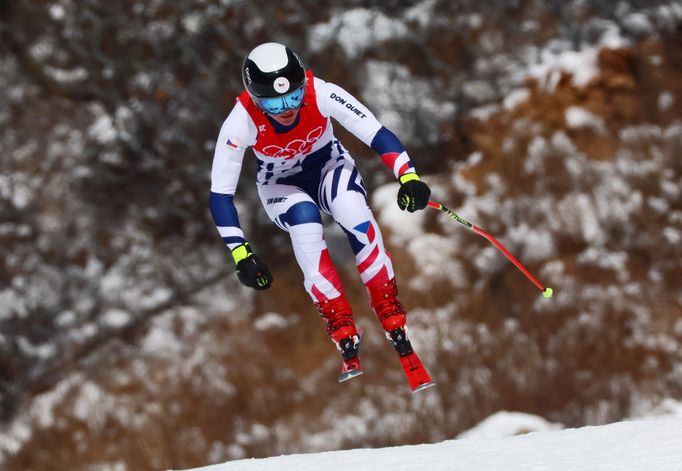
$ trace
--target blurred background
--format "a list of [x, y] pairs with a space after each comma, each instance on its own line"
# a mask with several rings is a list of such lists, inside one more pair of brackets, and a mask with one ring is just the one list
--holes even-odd
[[[0, 466], [6, 470], [143, 470], [190, 467], [245, 457], [441, 441], [452, 438], [502, 409], [529, 413], [566, 426], [607, 423], [646, 411], [663, 401], [682, 398], [682, 6], [673, 0], [455, 0], [332, 1], [290, 0], [263, 3], [238, 0], [61, 1], [2, 1], [0, 7]], [[335, 382], [341, 361], [305, 291], [286, 236], [268, 221], [254, 191], [255, 163], [249, 150], [236, 198], [246, 236], [275, 274], [274, 288], [258, 293], [242, 288], [208, 211], [209, 175], [216, 136], [241, 87], [240, 64], [250, 49], [267, 40], [288, 43], [318, 75], [351, 91], [403, 140], [416, 166], [440, 201], [495, 236], [545, 284], [555, 289], [549, 301], [489, 243], [435, 211], [404, 215], [396, 208], [394, 179], [374, 153], [335, 123], [336, 133], [353, 155], [370, 190], [371, 203], [393, 256], [414, 344], [439, 386], [413, 397], [369, 306], [340, 229], [328, 223], [328, 241], [366, 337], [363, 346], [364, 376], [344, 384]]]

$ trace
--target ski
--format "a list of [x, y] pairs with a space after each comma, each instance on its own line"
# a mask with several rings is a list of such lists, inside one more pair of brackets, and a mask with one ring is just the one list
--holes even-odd
[[416, 393], [430, 388], [436, 385], [432, 380], [428, 372], [413, 349], [411, 343], [408, 339], [405, 329], [399, 328], [386, 333], [394, 348], [400, 357], [400, 362], [408, 381], [408, 383], [413, 393]]
[[408, 381], [410, 387], [413, 393], [416, 393], [430, 388], [436, 385], [432, 380], [426, 369], [415, 352], [411, 353], [400, 357], [400, 362]]
[[359, 350], [362, 337], [362, 330], [358, 328], [358, 335], [344, 339], [337, 344], [337, 348], [342, 352], [343, 360], [342, 370], [338, 377], [338, 382], [343, 382], [360, 375], [363, 374], [361, 363], [359, 357]]
[[343, 365], [342, 371], [338, 377], [338, 382], [343, 382], [355, 377], [363, 374], [362, 368], [358, 356], [349, 360], [344, 360]]

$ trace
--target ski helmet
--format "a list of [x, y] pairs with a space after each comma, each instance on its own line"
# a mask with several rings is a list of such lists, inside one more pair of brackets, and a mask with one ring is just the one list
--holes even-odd
[[253, 49], [245, 59], [242, 70], [242, 76], [244, 85], [254, 101], [261, 109], [272, 114], [276, 114], [285, 110], [298, 108], [302, 102], [305, 89], [305, 68], [299, 57], [285, 45], [278, 43], [271, 42], [262, 44]]

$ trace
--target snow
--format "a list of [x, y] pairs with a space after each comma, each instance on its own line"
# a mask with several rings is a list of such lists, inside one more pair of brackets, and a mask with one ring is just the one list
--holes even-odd
[[[532, 271], [556, 289], [553, 306], [539, 296], [531, 310], [553, 313], [577, 302], [579, 317], [566, 323], [566, 328], [604, 322], [604, 310], [611, 304], [632, 305], [634, 334], [629, 346], [645, 345], [668, 352], [680, 351], [675, 337], [647, 335], [641, 318], [658, 314], [633, 303], [648, 287], [636, 285], [628, 271], [637, 261], [609, 242], [616, 222], [635, 220], [640, 206], [669, 217], [654, 234], [637, 234], [643, 241], [655, 235], [662, 244], [679, 244], [682, 239], [682, 211], [676, 209], [682, 192], [678, 175], [659, 156], [680, 140], [681, 122], [665, 128], [647, 124], [622, 130], [623, 146], [610, 164], [589, 161], [571, 141], [572, 132], [513, 134], [503, 141], [511, 149], [524, 143], [523, 137], [532, 136], [522, 168], [538, 182], [552, 165], [565, 165], [570, 186], [555, 199], [544, 196], [542, 186], [528, 188], [535, 204], [530, 212], [524, 198], [505, 197], [500, 173], [489, 175], [490, 194], [481, 193], [459, 170], [478, 165], [489, 157], [477, 151], [460, 163], [461, 155], [442, 155], [454, 172], [441, 178], [453, 187], [439, 191], [432, 181], [441, 176], [426, 176], [439, 199], [457, 194], [465, 198], [456, 212], [491, 231], [526, 263], [538, 262]], [[681, 436], [661, 443], [656, 423], [649, 420], [603, 427], [566, 431], [542, 418], [516, 412], [498, 412], [455, 440], [432, 445], [375, 450], [361, 450], [237, 462], [212, 469], [318, 469], [326, 465], [365, 469], [592, 469], [672, 469], [664, 458]], [[132, 225], [111, 235], [111, 249], [121, 254], [121, 260], [104, 263], [92, 259], [79, 272], [102, 296], [85, 291], [69, 310], [51, 301], [60, 290], [72, 288], [55, 282], [55, 271], [40, 270], [45, 283], [17, 276], [10, 289], [0, 290], [0, 320], [27, 316], [38, 293], [56, 307], [57, 324], [70, 327], [69, 340], [79, 344], [101, 333], [103, 327], [118, 329], [137, 320], [136, 311], [161, 306], [171, 295], [156, 263], [138, 263], [127, 255], [129, 243], [142, 260], [153, 260], [155, 239], [124, 235], [138, 230]], [[180, 378], [190, 378], [222, 398], [236, 395], [240, 385], [224, 381], [226, 365], [212, 359], [212, 350], [226, 339], [204, 336], [188, 351], [188, 333], [199, 337], [208, 318], [220, 318], [239, 334], [248, 335], [247, 320], [260, 333], [290, 327], [299, 317], [270, 312], [250, 318], [253, 293], [231, 285], [208, 288], [197, 295], [202, 307], [179, 309], [143, 324], [147, 330], [137, 354], [156, 363], [136, 362], [138, 376], [150, 376], [148, 390], [164, 387], [153, 377], [158, 358], [165, 357]], [[427, 211], [413, 215], [399, 210], [395, 204], [396, 184], [388, 185], [373, 193], [373, 210], [394, 245], [424, 263], [418, 273], [403, 282], [412, 288], [427, 290], [444, 274], [455, 289], [484, 287], [476, 268], [485, 274], [510, 265], [498, 251], [446, 218]], [[402, 405], [398, 413], [385, 414], [383, 408], [358, 396], [357, 406], [347, 415], [325, 414], [317, 431], [307, 431], [301, 444], [290, 437], [298, 430], [283, 418], [271, 430], [240, 416], [239, 434], [223, 436], [204, 457], [207, 462], [248, 457], [263, 440], [279, 443], [275, 453], [339, 449], [346, 438], [374, 430], [389, 443], [406, 443], [399, 434], [427, 402]], [[456, 105], [447, 89], [457, 90], [458, 79], [453, 77], [446, 87], [435, 87], [406, 68], [378, 60], [363, 60], [355, 74], [365, 79], [362, 97], [401, 138], [420, 139], [425, 132], [408, 121], [415, 115], [434, 126], [425, 130], [428, 140], [444, 131], [437, 123], [454, 117]], [[339, 11], [316, 31], [332, 42], [337, 39], [350, 56], [371, 50], [371, 57], [382, 58], [375, 41], [389, 41], [405, 34], [420, 35], [406, 20], [421, 27], [440, 20], [433, 0], [427, 0], [410, 9], [401, 19], [366, 9]], [[78, 418], [99, 417], [116, 405], [99, 384], [70, 376], [32, 403], [30, 416], [41, 417], [32, 428], [27, 418], [15, 421], [8, 434], [0, 434], [0, 452], [23, 448], [33, 431], [54, 426], [66, 413]], [[146, 109], [135, 99], [107, 114], [103, 108], [91, 110], [92, 119], [79, 129], [57, 127], [48, 134], [44, 164], [70, 162], [63, 155], [78, 156], [89, 141], [110, 147], [134, 131], [134, 116]], [[457, 296], [445, 307], [431, 310], [412, 308], [415, 338], [451, 353], [491, 345], [492, 332], [482, 324], [471, 327], [460, 317], [468, 297]], [[470, 114], [482, 120], [504, 109], [512, 109], [527, 98], [528, 63], [507, 57], [503, 66], [493, 56], [489, 63], [522, 74], [493, 81], [493, 73], [463, 74], [462, 93], [479, 107]], [[576, 51], [569, 42], [556, 42], [524, 58], [534, 64], [530, 71], [551, 89], [564, 71], [573, 74], [573, 84], [587, 83], [596, 72], [596, 45], [580, 45]], [[37, 183], [18, 174], [0, 177], [0, 193], [18, 209], [30, 209]], [[477, 385], [491, 386], [494, 370], [472, 367], [460, 374], [464, 380], [446, 392], [458, 400], [474, 397]], [[682, 5], [661, 6], [659, 19], [620, 11], [616, 15], [630, 31], [641, 32], [682, 9]], [[565, 110], [569, 129], [605, 131], [602, 119], [576, 105]], [[576, 262], [586, 272], [597, 267], [615, 272], [613, 286], [596, 286], [583, 292], [581, 281], [572, 273]], [[154, 23], [148, 29], [165, 37], [179, 31], [201, 32], [207, 17], [192, 13], [174, 25]], [[129, 78], [135, 89], [150, 93], [162, 74], [141, 71]], [[38, 358], [59, 354], [48, 346], [20, 338], [21, 349]], [[680, 96], [663, 89], [658, 92], [658, 109], [669, 114], [677, 109]], [[505, 332], [532, 347], [517, 318], [503, 317]], [[13, 153], [15, 161], [30, 163], [41, 148], [32, 140]], [[559, 235], [570, 235], [584, 251], [566, 256], [559, 252]], [[64, 221], [57, 212], [40, 217], [41, 230], [57, 232]], [[667, 279], [670, 268], [660, 262], [646, 272], [655, 286]], [[49, 7], [53, 19], [70, 21], [72, 1]], [[647, 467], [634, 467], [632, 436], [639, 435]], [[73, 161], [76, 182], [91, 177], [90, 161]], [[73, 82], [84, 77], [79, 69], [52, 69], [59, 79]], [[618, 47], [624, 41], [603, 23], [603, 45]], [[681, 406], [673, 401], [659, 413], [667, 422], [682, 414]], [[462, 23], [473, 29], [483, 26], [484, 15], [460, 15]], [[37, 42], [31, 50], [36, 58], [45, 58], [52, 49], [51, 42]], [[682, 385], [682, 365], [660, 379], [671, 385]], [[7, 96], [18, 103], [31, 93], [30, 88], [9, 88]], [[4, 260], [12, 272], [25, 259], [10, 251]], [[44, 253], [52, 250], [49, 235], [39, 234], [37, 248]], [[647, 179], [652, 190], [640, 192], [629, 179]], [[102, 152], [99, 162], [120, 163], [119, 154]], [[604, 399], [602, 407], [586, 408], [587, 421], [609, 406]], [[527, 19], [519, 26], [525, 31], [537, 31], [541, 24]], [[438, 226], [445, 235], [425, 233], [424, 221]], [[500, 35], [484, 35], [487, 44], [499, 48]], [[238, 201], [240, 213], [250, 213], [252, 201]], [[453, 335], [436, 336], [434, 331], [450, 324]], [[431, 329], [418, 325], [430, 316], [439, 322]], [[123, 463], [102, 463], [101, 469], [126, 469]], [[679, 338], [682, 334], [682, 319], [669, 328]], [[377, 385], [365, 388], [367, 398], [379, 396]], [[519, 119], [513, 130], [534, 125], [527, 119]], [[315, 379], [305, 377], [303, 389], [314, 390]], [[496, 360], [516, 371], [518, 365], [503, 357]], [[15, 341], [9, 332], [0, 338], [0, 345]], [[682, 294], [673, 292], [670, 299], [682, 305]], [[662, 56], [651, 56], [650, 63], [664, 65]], [[225, 260], [219, 246], [211, 260]], [[447, 411], [449, 424], [455, 423], [454, 407]], [[83, 324], [97, 305], [97, 317]], [[11, 116], [3, 111], [0, 120], [9, 123]], [[578, 196], [588, 185], [593, 194]], [[671, 433], [661, 431], [660, 438], [671, 439]], [[507, 436], [530, 431], [524, 438]], [[635, 237], [634, 230], [625, 232], [625, 238]], [[220, 5], [229, 6], [234, 0], [221, 0]], [[185, 108], [177, 116], [192, 116]], [[145, 425], [142, 414], [133, 421]], [[88, 444], [81, 434], [79, 448]], [[29, 297], [20, 291], [30, 285]], [[657, 373], [652, 365], [644, 374]], [[655, 351], [646, 367], [655, 363]], [[425, 359], [436, 352], [424, 350]]]
[[677, 244], [682, 240], [682, 236], [679, 230], [676, 229], [671, 227], [667, 227], [663, 230], [663, 234], [666, 240], [671, 244]]
[[311, 27], [308, 38], [309, 46], [313, 51], [320, 49], [333, 40], [338, 41], [348, 57], [354, 57], [362, 53], [367, 47], [373, 43], [384, 41], [394, 37], [398, 37], [408, 34], [408, 29], [403, 22], [388, 17], [378, 11], [362, 8], [354, 8], [332, 16], [330, 22], [317, 24]]
[[484, 103], [495, 99], [496, 93], [491, 84], [483, 80], [474, 80], [463, 83], [462, 87], [462, 91], [465, 97], [477, 103]]
[[359, 56], [368, 48], [377, 43], [406, 36], [413, 33], [413, 25], [409, 25], [408, 21], [416, 23], [421, 27], [425, 27], [432, 19], [435, 0], [425, 0], [406, 10], [401, 18], [391, 18], [377, 9], [355, 8], [339, 11], [332, 15], [329, 21], [311, 26], [308, 35], [308, 45], [311, 50], [317, 51], [336, 41], [350, 59]]
[[[365, 102], [383, 124], [388, 128], [399, 134], [407, 142], [423, 139], [429, 142], [437, 142], [441, 136], [442, 130], [437, 124], [453, 117], [456, 111], [456, 105], [449, 101], [444, 101], [437, 96], [433, 86], [426, 80], [413, 76], [407, 67], [396, 63], [373, 60], [367, 60], [366, 65], [366, 73], [367, 81], [362, 95]], [[407, 120], [405, 116], [419, 116], [423, 118], [418, 127], [413, 121]]]
[[490, 416], [471, 429], [458, 435], [457, 439], [488, 439], [501, 438], [519, 435], [526, 433], [559, 430], [565, 427], [561, 424], [557, 424], [551, 423], [543, 418], [535, 415], [517, 412], [513, 412], [501, 411]]
[[670, 109], [674, 105], [675, 101], [675, 97], [670, 91], [664, 91], [660, 93], [658, 100], [658, 107], [660, 111], [664, 112]]
[[[397, 183], [390, 183], [377, 188], [371, 196], [375, 217], [385, 232], [389, 232], [391, 243], [397, 246], [402, 245], [421, 236], [424, 232], [423, 227], [424, 212], [418, 212], [411, 214], [406, 211], [400, 210], [395, 201], [398, 188]], [[384, 238], [389, 234], [385, 233]]]
[[254, 322], [254, 327], [258, 330], [262, 331], [283, 329], [290, 325], [292, 322], [282, 315], [274, 312], [268, 312], [257, 318]]
[[104, 144], [113, 142], [117, 138], [117, 133], [110, 116], [102, 113], [88, 129], [88, 135], [94, 138], [98, 143]]
[[59, 21], [64, 19], [66, 12], [65, 13], [65, 9], [62, 5], [54, 4], [56, 5], [51, 5], [49, 9], [50, 16], [55, 20]]
[[73, 69], [69, 70], [57, 68], [49, 66], [45, 66], [43, 69], [45, 73], [57, 82], [68, 83], [79, 82], [84, 80], [89, 77], [86, 69], [82, 67], [77, 67]]
[[569, 128], [576, 129], [590, 129], [601, 135], [606, 134], [606, 127], [603, 119], [595, 115], [582, 107], [574, 106], [569, 106], [565, 112], [565, 119]]
[[[618, 27], [615, 23], [608, 21], [593, 21], [590, 26], [600, 33], [597, 43], [593, 45], [582, 45], [578, 50], [574, 50], [568, 40], [560, 39], [549, 41], [547, 45], [539, 50], [531, 48], [526, 53], [528, 58], [529, 68], [520, 70], [521, 77], [528, 76], [535, 78], [548, 91], [554, 90], [561, 76], [561, 72], [572, 74], [572, 83], [577, 87], [584, 87], [598, 74], [599, 70], [597, 60], [600, 48], [610, 48], [615, 49], [628, 46], [628, 41], [621, 35]], [[517, 82], [522, 83], [522, 79]]]
[[502, 428], [512, 433], [520, 429], [517, 425], [525, 423], [542, 431], [515, 436], [499, 438], [481, 433], [473, 438], [450, 440], [439, 443], [375, 449], [363, 449], [240, 460], [196, 469], [203, 471], [274, 471], [328, 469], [352, 469], [358, 471], [413, 471], [417, 470], [444, 471], [462, 470], [511, 471], [545, 470], [560, 471], [623, 471], [679, 471], [682, 460], [682, 421], [678, 418], [663, 418], [627, 421], [607, 425], [552, 431], [556, 425], [534, 419], [524, 414], [502, 414], [493, 419]]
[[504, 98], [503, 103], [504, 108], [508, 110], [512, 110], [513, 109], [528, 98], [530, 94], [529, 90], [525, 88], [521, 88], [523, 89], [518, 89], [511, 92]]
[[123, 310], [119, 309], [109, 309], [103, 314], [102, 319], [102, 323], [106, 326], [114, 328], [119, 328], [124, 326], [130, 322], [132, 318], [131, 314]]
[[204, 20], [201, 14], [197, 13], [193, 13], [187, 15], [182, 18], [181, 22], [183, 26], [188, 32], [192, 33], [196, 33], [200, 31], [203, 26]]
[[597, 48], [586, 48], [580, 51], [563, 50], [563, 46], [561, 52], [557, 53], [550, 48], [546, 48], [539, 52], [541, 60], [536, 63], [531, 65], [528, 71], [528, 76], [538, 79], [538, 82], [548, 91], [553, 91], [558, 83], [561, 71], [573, 74], [572, 83], [580, 88], [584, 86], [597, 75], [598, 71], [597, 62], [597, 56], [598, 52]]

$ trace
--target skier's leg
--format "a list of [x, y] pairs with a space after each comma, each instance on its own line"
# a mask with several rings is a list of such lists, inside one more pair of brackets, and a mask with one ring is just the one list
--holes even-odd
[[391, 258], [384, 246], [380, 230], [367, 203], [365, 188], [359, 173], [351, 161], [344, 161], [334, 169], [328, 172], [323, 183], [324, 198], [328, 203], [329, 212], [346, 233], [352, 249], [355, 253], [356, 265], [362, 280], [369, 292], [371, 305], [387, 333], [404, 327], [406, 311], [397, 298], [397, 288]]
[[289, 233], [295, 257], [304, 275], [304, 285], [327, 324], [329, 336], [337, 343], [346, 338], [353, 337], [357, 334], [350, 307], [343, 293], [340, 279], [330, 257], [323, 235], [323, 229], [319, 209], [308, 194], [296, 186], [275, 184], [259, 186], [259, 195], [269, 217], [281, 228]]
[[371, 305], [374, 310], [395, 350], [399, 354], [401, 363], [413, 393], [434, 386], [431, 378], [414, 351], [407, 337], [405, 328], [406, 312], [397, 297], [398, 292], [390, 256], [384, 247], [380, 230], [367, 204], [365, 187], [352, 161], [342, 161], [324, 177], [320, 196], [324, 206], [346, 233], [356, 258], [356, 265], [363, 281], [369, 292]]

